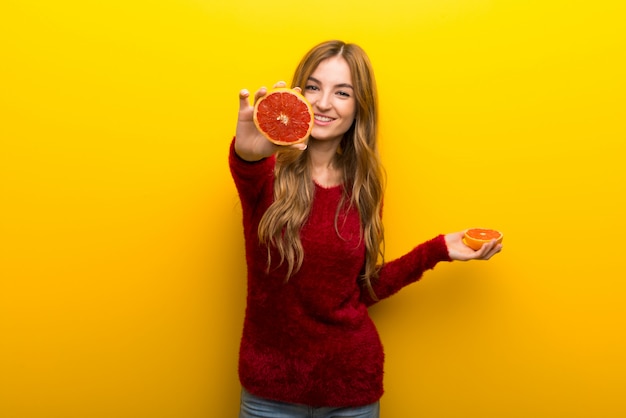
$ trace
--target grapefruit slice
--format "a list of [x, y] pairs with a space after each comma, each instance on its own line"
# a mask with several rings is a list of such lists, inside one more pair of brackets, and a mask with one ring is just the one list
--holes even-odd
[[491, 229], [475, 228], [471, 228], [466, 231], [463, 239], [463, 243], [469, 247], [475, 250], [479, 250], [483, 244], [487, 243], [494, 239], [495, 239], [498, 244], [502, 242], [503, 238], [503, 234], [496, 230]]
[[292, 89], [284, 88], [277, 88], [269, 92], [255, 103], [253, 116], [254, 122], [261, 133], [269, 140], [275, 144], [280, 145], [290, 145], [304, 142], [310, 134], [314, 124], [313, 112], [311, 106], [302, 94]]

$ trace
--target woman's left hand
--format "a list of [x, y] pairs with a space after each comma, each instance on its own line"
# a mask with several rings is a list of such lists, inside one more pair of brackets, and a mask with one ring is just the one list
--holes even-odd
[[474, 250], [463, 243], [463, 238], [466, 231], [461, 231], [459, 232], [451, 233], [445, 235], [445, 240], [448, 250], [449, 257], [453, 260], [465, 261], [472, 260], [488, 260], [502, 250], [502, 244], [497, 244], [495, 239], [485, 244], [478, 250]]

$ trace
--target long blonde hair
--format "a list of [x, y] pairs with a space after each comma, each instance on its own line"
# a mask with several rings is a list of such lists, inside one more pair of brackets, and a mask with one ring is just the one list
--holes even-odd
[[[339, 235], [337, 223], [339, 212], [345, 207], [356, 207], [360, 216], [361, 236], [365, 243], [366, 256], [361, 278], [375, 300], [371, 282], [377, 277], [379, 261], [383, 258], [384, 233], [381, 216], [384, 187], [384, 171], [381, 164], [377, 144], [377, 132], [378, 118], [376, 86], [372, 66], [364, 50], [357, 45], [336, 41], [327, 41], [314, 47], [303, 57], [294, 74], [292, 86], [304, 88], [309, 78], [320, 62], [331, 57], [342, 56], [350, 66], [356, 104], [356, 115], [354, 123], [344, 135], [335, 159], [335, 165], [342, 170], [344, 194], [338, 205], [335, 218], [335, 229]], [[276, 153], [274, 201], [264, 214], [259, 225], [258, 232], [261, 242], [268, 245], [268, 269], [271, 264], [270, 247], [274, 245], [280, 256], [280, 264], [286, 261], [288, 268], [287, 279], [301, 267], [304, 253], [299, 234], [301, 228], [307, 220], [312, 203], [315, 187], [312, 177], [308, 153], [286, 149]]]

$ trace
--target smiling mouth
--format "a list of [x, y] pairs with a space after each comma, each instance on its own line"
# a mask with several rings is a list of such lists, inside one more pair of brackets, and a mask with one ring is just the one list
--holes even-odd
[[334, 120], [335, 119], [325, 116], [319, 115], [315, 115], [314, 118], [316, 121], [323, 122], [330, 122]]

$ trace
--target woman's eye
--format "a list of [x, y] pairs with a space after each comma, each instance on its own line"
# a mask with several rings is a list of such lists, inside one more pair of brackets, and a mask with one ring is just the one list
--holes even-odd
[[305, 88], [305, 90], [318, 90], [318, 87], [313, 85], [307, 85]]
[[346, 92], [342, 91], [338, 91], [337, 93], [339, 96], [346, 97], [351, 97], [349, 96], [351, 95]]

